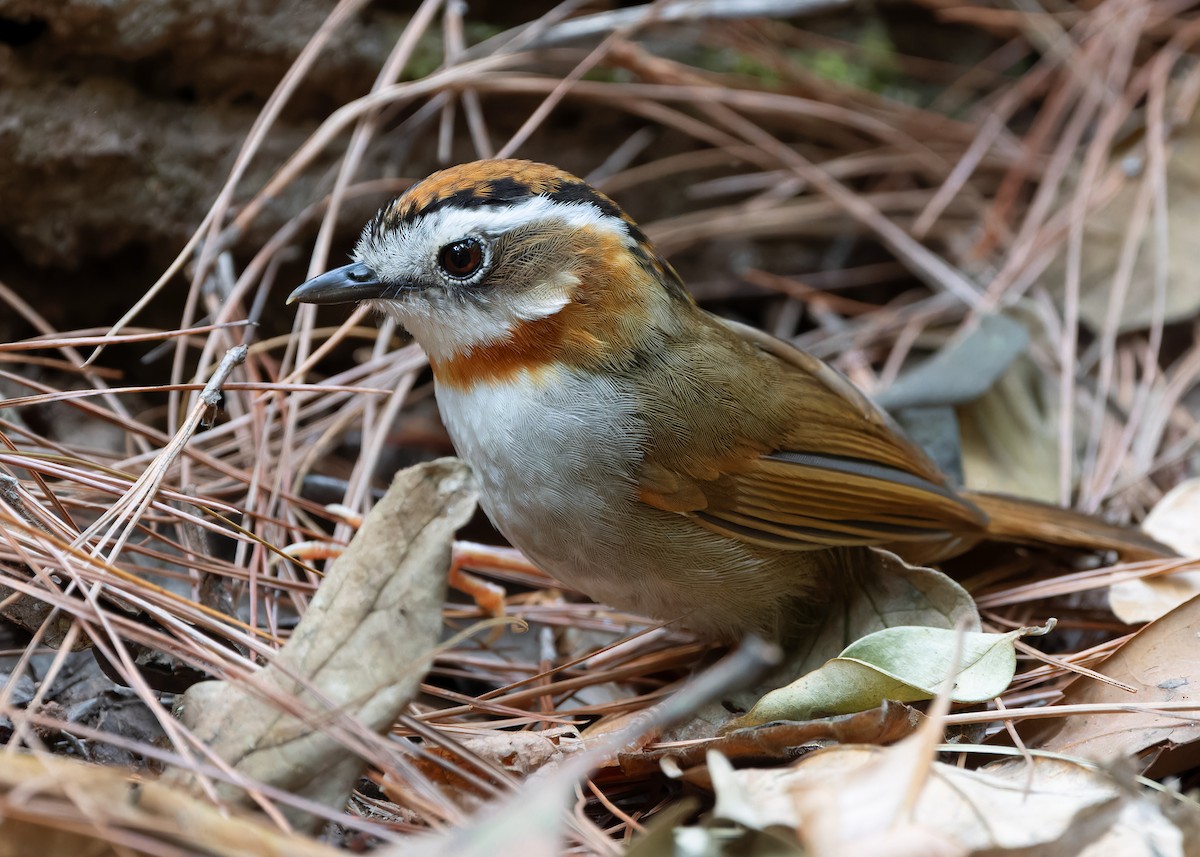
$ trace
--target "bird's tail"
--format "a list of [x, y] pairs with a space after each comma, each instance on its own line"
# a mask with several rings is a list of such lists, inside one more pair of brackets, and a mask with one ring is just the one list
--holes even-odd
[[1047, 544], [1091, 550], [1111, 550], [1117, 552], [1125, 562], [1174, 557], [1176, 553], [1137, 528], [1113, 525], [1092, 516], [1031, 500], [986, 493], [962, 492], [988, 515], [987, 537], [1002, 541], [1031, 544]]

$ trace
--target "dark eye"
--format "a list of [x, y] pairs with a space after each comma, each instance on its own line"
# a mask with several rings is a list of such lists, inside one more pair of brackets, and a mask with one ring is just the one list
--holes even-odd
[[444, 272], [450, 276], [459, 279], [465, 279], [477, 272], [483, 261], [483, 246], [477, 239], [471, 238], [457, 241], [443, 247], [439, 252], [437, 262]]

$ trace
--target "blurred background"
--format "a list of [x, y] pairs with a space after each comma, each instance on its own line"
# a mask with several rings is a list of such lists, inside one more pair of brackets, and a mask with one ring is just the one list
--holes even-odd
[[[170, 696], [205, 677], [234, 679], [254, 671], [289, 635], [319, 581], [322, 560], [285, 552], [298, 541], [342, 546], [400, 466], [450, 453], [423, 356], [395, 326], [348, 307], [285, 307], [285, 296], [307, 277], [344, 263], [364, 221], [414, 182], [445, 165], [498, 156], [550, 161], [594, 183], [640, 223], [704, 306], [790, 340], [836, 366], [891, 411], [957, 481], [1139, 523], [1151, 515], [1154, 535], [1195, 556], [1200, 436], [1200, 6], [1193, 0], [895, 0], [663, 0], [657, 3], [346, 0], [0, 0], [0, 459], [7, 539], [0, 542], [0, 679], [0, 739], [140, 768], [162, 746]], [[453, 636], [485, 615], [463, 596], [445, 605], [445, 648], [390, 749], [418, 760], [378, 762], [352, 809], [404, 833], [460, 823], [462, 808], [432, 785], [516, 776], [501, 751], [482, 764], [454, 742], [468, 730], [481, 740], [560, 728], [606, 728], [671, 693], [711, 647], [677, 631], [642, 637], [645, 621], [590, 604], [535, 572], [501, 564], [485, 569], [533, 631], [494, 640]], [[1174, 610], [1200, 592], [1200, 571], [1167, 565], [1110, 568], [1103, 557], [1051, 561], [1016, 552], [973, 558], [952, 570], [981, 608], [985, 629], [999, 632], [1058, 618], [1057, 633], [1020, 650], [1021, 671], [999, 703], [1012, 710], [1068, 700], [1067, 682], [1150, 627], [1178, 648], [1134, 651], [1138, 664], [1194, 672], [1195, 619]], [[678, 796], [652, 759], [623, 771], [608, 768], [583, 798], [591, 845], [601, 852]], [[234, 345], [249, 349], [217, 408], [194, 410], [195, 395]], [[1171, 741], [1147, 728], [1121, 750], [1155, 755]], [[104, 589], [108, 602], [61, 597], [48, 581]], [[1194, 759], [1176, 757], [1155, 774], [1197, 783]], [[463, 532], [489, 544], [499, 539], [479, 514]], [[1006, 730], [994, 720], [971, 737], [995, 737]], [[108, 652], [105, 674], [83, 649]]]

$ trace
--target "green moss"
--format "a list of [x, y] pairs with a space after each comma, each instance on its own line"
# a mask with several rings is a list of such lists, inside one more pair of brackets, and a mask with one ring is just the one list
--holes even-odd
[[895, 47], [883, 23], [877, 20], [865, 21], [854, 42], [861, 49], [852, 57], [832, 49], [820, 49], [809, 51], [793, 51], [789, 53], [793, 60], [819, 77], [835, 83], [881, 93], [888, 91], [898, 83], [899, 73]]
[[[885, 24], [878, 19], [864, 21], [849, 32], [840, 33], [839, 38], [855, 46], [858, 50], [829, 48], [783, 50], [778, 56], [788, 65], [839, 85], [861, 89], [908, 101], [916, 100], [919, 86], [902, 74], [897, 58], [897, 50]], [[721, 74], [733, 74], [752, 78], [766, 87], [777, 87], [786, 83], [789, 77], [784, 66], [764, 61], [760, 54], [731, 48], [700, 45], [686, 51], [678, 59], [704, 70]]]

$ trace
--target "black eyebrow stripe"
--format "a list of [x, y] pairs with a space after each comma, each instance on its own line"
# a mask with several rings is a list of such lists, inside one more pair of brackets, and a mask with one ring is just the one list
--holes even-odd
[[649, 240], [643, 231], [612, 201], [582, 181], [560, 182], [551, 190], [536, 195], [530, 186], [514, 178], [505, 176], [489, 180], [481, 186], [468, 187], [431, 201], [421, 208], [411, 208], [401, 211], [381, 209], [369, 226], [371, 235], [378, 240], [384, 229], [401, 228], [435, 212], [452, 207], [463, 209], [510, 206], [539, 195], [557, 203], [572, 204], [586, 203], [596, 207], [602, 215], [613, 218], [621, 224], [634, 242], [634, 252], [645, 265], [652, 266], [655, 261], [660, 263], [655, 267], [667, 269], [661, 260], [653, 260], [643, 248], [649, 247]]
[[446, 208], [455, 207], [465, 209], [506, 206], [528, 199], [534, 195], [531, 188], [527, 185], [510, 177], [503, 177], [487, 181], [485, 193], [478, 187], [468, 187], [434, 200], [420, 208], [407, 209], [401, 215], [387, 218], [387, 227], [392, 228], [409, 224], [425, 216]]
[[603, 215], [610, 216], [622, 222], [633, 239], [640, 244], [647, 244], [648, 240], [640, 228], [626, 216], [624, 212], [612, 201], [598, 193], [589, 185], [581, 181], [563, 183], [555, 190], [544, 195], [552, 201], [566, 203], [589, 203], [597, 207]]
[[489, 191], [488, 195], [497, 203], [507, 203], [521, 201], [534, 195], [531, 187], [511, 177], [506, 177], [488, 180]]
[[423, 208], [409, 212], [404, 219], [405, 222], [411, 222], [428, 214], [450, 207], [454, 207], [466, 209], [483, 207], [490, 205], [507, 205], [510, 201], [496, 199], [488, 195], [480, 195], [475, 188], [467, 188], [436, 200], [430, 203]]
[[611, 201], [599, 195], [593, 188], [582, 182], [568, 182], [559, 185], [557, 189], [545, 194], [551, 201], [566, 203], [579, 203], [584, 202], [593, 204], [605, 215], [623, 219], [621, 210]]

